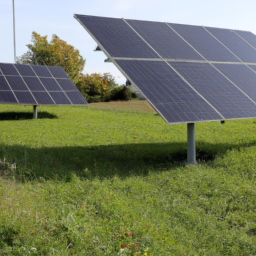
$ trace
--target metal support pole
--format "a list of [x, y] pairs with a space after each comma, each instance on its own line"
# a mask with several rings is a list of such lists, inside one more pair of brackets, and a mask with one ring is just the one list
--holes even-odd
[[34, 105], [33, 108], [34, 111], [33, 116], [34, 119], [37, 119], [38, 113], [37, 109], [37, 105]]
[[190, 164], [197, 164], [196, 159], [196, 152], [195, 135], [195, 124], [193, 123], [188, 123], [187, 126], [187, 163]]
[[15, 5], [14, 0], [13, 1], [13, 28], [14, 42], [14, 62], [15, 64], [17, 60], [16, 59], [16, 43], [15, 28]]

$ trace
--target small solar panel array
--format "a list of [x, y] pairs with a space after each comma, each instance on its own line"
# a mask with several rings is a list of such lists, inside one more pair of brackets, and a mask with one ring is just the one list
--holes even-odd
[[100, 48], [117, 67], [133, 84], [139, 88], [149, 102], [167, 123], [189, 123], [218, 120], [248, 118], [256, 117], [256, 36], [250, 32], [244, 31], [167, 23], [99, 17], [83, 15], [73, 15], [95, 40]]
[[0, 103], [13, 104], [36, 105], [86, 105], [88, 104], [81, 94], [77, 89], [63, 69], [62, 67], [29, 65], [13, 64], [0, 63]]

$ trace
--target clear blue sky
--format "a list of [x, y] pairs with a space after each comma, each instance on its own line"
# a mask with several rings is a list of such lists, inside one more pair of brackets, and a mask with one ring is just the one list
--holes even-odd
[[[57, 34], [61, 38], [77, 48], [86, 60], [85, 73], [102, 72], [110, 72], [116, 79], [119, 84], [123, 84], [125, 80], [112, 63], [104, 63], [105, 55], [101, 52], [93, 52], [96, 44], [79, 23], [73, 17], [73, 13], [82, 14], [111, 17], [137, 19], [196, 25], [202, 25], [216, 27], [237, 29], [251, 31], [256, 34], [256, 0], [168, 0], [63, 0], [46, 0], [42, 1], [34, 0], [15, 0], [16, 10], [16, 20], [17, 56], [21, 56], [27, 49], [26, 44], [30, 43], [32, 31], [35, 31], [42, 35], [48, 35], [49, 40], [53, 34]], [[0, 17], [1, 39], [0, 62], [14, 63], [13, 51], [12, 8], [12, 0], [0, 0]]]

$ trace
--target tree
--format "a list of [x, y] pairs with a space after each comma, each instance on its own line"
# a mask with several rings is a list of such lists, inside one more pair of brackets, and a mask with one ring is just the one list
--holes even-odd
[[77, 87], [84, 97], [90, 102], [104, 101], [104, 98], [112, 88], [116, 86], [116, 84], [114, 78], [110, 73], [106, 73], [102, 74], [95, 73], [90, 75], [89, 74], [85, 74], [81, 75], [79, 80], [76, 84]]
[[52, 40], [48, 43], [47, 36], [42, 36], [34, 31], [32, 34], [31, 44], [25, 45], [28, 47], [28, 51], [24, 54], [18, 58], [17, 62], [21, 64], [47, 65], [50, 66], [61, 66], [69, 76], [75, 85], [79, 80], [81, 75], [84, 68], [85, 63], [85, 59], [81, 56], [79, 50], [75, 49], [72, 45], [69, 45], [66, 41], [62, 40], [56, 35], [52, 35]]

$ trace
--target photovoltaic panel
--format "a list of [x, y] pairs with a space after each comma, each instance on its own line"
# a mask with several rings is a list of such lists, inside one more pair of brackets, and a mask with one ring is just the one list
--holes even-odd
[[205, 27], [208, 31], [227, 47], [229, 49], [238, 57], [244, 62], [255, 63], [256, 63], [256, 50], [247, 43], [232, 30], [215, 28]]
[[198, 63], [172, 62], [170, 65], [176, 69], [182, 77], [183, 77], [212, 105], [225, 117], [225, 119], [252, 117], [256, 116], [256, 105], [251, 101], [246, 96], [221, 74], [213, 67], [207, 63]]
[[0, 70], [2, 71], [3, 75], [17, 75], [17, 76], [19, 75], [17, 71], [13, 65], [11, 64], [0, 63]]
[[140, 21], [136, 20], [127, 20], [128, 23], [148, 42], [163, 58], [176, 59], [202, 60], [204, 59], [190, 46], [178, 35], [165, 23], [161, 22]]
[[62, 67], [54, 66], [48, 66], [48, 70], [49, 70], [53, 77], [58, 78], [69, 78], [65, 71], [64, 71]]
[[16, 104], [18, 103], [13, 93], [14, 92], [8, 91], [1, 91], [0, 94], [0, 102], [2, 103], [9, 104], [7, 103], [12, 104]]
[[33, 94], [35, 98], [38, 103], [38, 104], [43, 105], [54, 105], [55, 103], [51, 98], [47, 92], [33, 92]]
[[256, 35], [253, 34], [253, 33], [246, 31], [234, 30], [235, 32], [236, 33], [249, 43], [251, 45], [255, 48], [256, 48]]
[[[248, 32], [242, 31], [176, 24], [171, 23], [118, 19], [91, 16], [75, 15], [77, 19], [95, 40], [108, 57], [126, 77], [133, 84], [137, 87], [156, 110], [168, 123], [196, 122], [205, 121], [256, 117], [256, 92], [254, 84], [256, 72], [256, 36]], [[155, 52], [157, 56], [150, 57], [147, 51], [145, 55], [145, 49]], [[139, 37], [149, 48], [141, 45], [138, 39]], [[126, 33], [127, 29], [126, 24], [131, 30]]]
[[35, 105], [36, 103], [36, 102], [33, 97], [31, 93], [30, 92], [14, 91], [14, 95], [15, 94], [17, 98], [20, 103], [22, 102], [24, 104], [28, 104]]
[[56, 79], [58, 83], [62, 89], [62, 90], [67, 91], [77, 91], [76, 86], [75, 88], [73, 84], [70, 80], [64, 79]]
[[140, 61], [118, 60], [116, 62], [121, 68], [139, 88], [150, 102], [162, 115], [168, 123], [175, 122], [185, 122], [209, 120], [217, 120], [221, 119], [221, 116], [201, 97], [176, 74], [166, 62], [154, 61]]
[[76, 15], [75, 17], [79, 20], [82, 25], [88, 30], [99, 43], [99, 44], [103, 46], [110, 56], [114, 57], [145, 58], [160, 58], [125, 22], [123, 19], [107, 18], [82, 15]]
[[182, 25], [178, 24], [173, 24], [169, 23], [170, 26], [180, 35], [203, 56], [208, 60], [211, 61], [237, 62], [241, 61], [235, 56], [226, 48], [219, 42], [214, 38], [201, 26]]
[[45, 91], [45, 89], [40, 81], [37, 77], [23, 77], [24, 80], [27, 85], [31, 91]]
[[11, 90], [4, 76], [0, 76], [0, 90]]
[[49, 77], [51, 78], [52, 76], [48, 70], [49, 69], [45, 66], [39, 66], [33, 65], [31, 66], [35, 72], [37, 76], [42, 77]]
[[249, 67], [256, 72], [256, 65], [248, 65], [248, 67]]
[[[34, 65], [12, 64], [0, 63], [0, 103], [11, 104], [40, 105], [56, 105], [60, 104], [71, 105], [86, 105], [88, 104], [76, 87], [72, 82], [61, 67], [41, 66]], [[75, 99], [71, 102], [64, 92], [65, 90], [76, 93], [76, 101]], [[57, 80], [61, 81], [62, 87], [58, 85]]]
[[6, 76], [6, 78], [9, 84], [12, 89], [12, 90], [27, 91], [28, 91], [28, 89], [21, 77], [17, 76]]
[[15, 66], [21, 76], [36, 76], [34, 72], [30, 66], [28, 65], [20, 65], [22, 64], [18, 65]]
[[47, 91], [62, 91], [60, 87], [55, 80], [56, 79], [50, 78], [40, 78], [40, 79]]
[[66, 94], [73, 104], [78, 104], [78, 105], [82, 104], [86, 104], [86, 102], [84, 98], [79, 91], [67, 91]]
[[70, 101], [69, 100], [63, 92], [49, 92], [49, 93], [57, 105], [58, 104], [62, 104], [66, 105], [66, 104], [70, 105]]
[[244, 92], [254, 101], [256, 102], [256, 73], [246, 66], [242, 64], [241, 65], [223, 64], [214, 64], [215, 67], [242, 90]]

